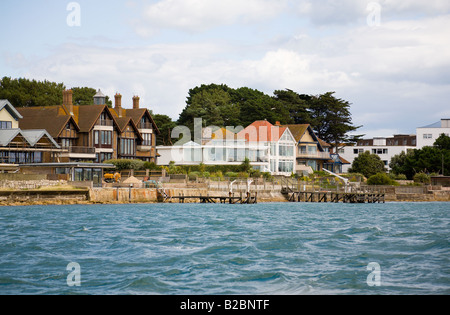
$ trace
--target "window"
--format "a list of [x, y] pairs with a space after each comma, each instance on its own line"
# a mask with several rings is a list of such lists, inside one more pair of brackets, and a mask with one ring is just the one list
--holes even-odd
[[94, 131], [94, 145], [99, 145], [99, 133], [101, 132], [97, 131]]
[[433, 139], [433, 135], [431, 134], [424, 134], [423, 137], [425, 139]]
[[276, 154], [276, 144], [271, 144], [270, 152], [271, 156], [275, 156]]
[[101, 131], [100, 135], [101, 137], [101, 144], [104, 145], [112, 145], [112, 131]]
[[299, 154], [303, 155], [306, 154], [307, 154], [307, 146], [300, 146], [299, 149]]
[[70, 148], [72, 145], [72, 141], [71, 139], [67, 139], [63, 138], [62, 140], [61, 138], [61, 146], [64, 148]]
[[280, 161], [278, 170], [279, 172], [288, 173], [292, 173], [293, 171], [294, 166], [294, 162], [290, 161]]
[[388, 149], [372, 149], [372, 153], [375, 154], [379, 155], [384, 154], [388, 154]]
[[101, 146], [99, 145], [106, 146], [112, 146], [112, 131], [94, 131], [94, 145], [97, 146]]
[[143, 140], [143, 145], [146, 146], [152, 146], [152, 134], [150, 134], [144, 133], [146, 134], [142, 134]]
[[357, 155], [364, 152], [364, 150], [362, 149], [354, 149], [354, 154]]
[[285, 145], [280, 145], [279, 148], [279, 156], [293, 156], [294, 154], [294, 150], [293, 146]]
[[12, 129], [12, 122], [8, 121], [0, 121], [0, 129]]
[[123, 155], [130, 156], [134, 156], [135, 154], [135, 140], [133, 139], [121, 139], [120, 142], [120, 154]]

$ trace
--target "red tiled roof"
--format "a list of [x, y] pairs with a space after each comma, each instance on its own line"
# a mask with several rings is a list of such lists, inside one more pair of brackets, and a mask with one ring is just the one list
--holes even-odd
[[238, 134], [239, 137], [245, 137], [246, 140], [252, 142], [263, 141], [274, 142], [279, 141], [282, 136], [287, 128], [285, 127], [274, 126], [274, 125], [267, 121], [256, 121], [250, 125], [240, 132]]

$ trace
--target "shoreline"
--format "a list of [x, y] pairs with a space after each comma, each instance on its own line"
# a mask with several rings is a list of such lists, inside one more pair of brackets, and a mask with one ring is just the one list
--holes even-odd
[[[173, 201], [161, 202], [156, 189], [141, 189], [137, 188], [133, 189], [123, 188], [118, 189], [104, 188], [103, 189], [45, 190], [16, 190], [0, 191], [0, 208], [5, 207], [41, 206], [52, 205], [114, 205], [147, 204], [180, 204], [179, 202]], [[450, 202], [450, 191], [437, 191], [437, 192], [425, 194], [388, 194], [385, 198], [385, 203], [419, 203]], [[290, 203], [286, 197], [280, 192], [259, 193], [257, 203]], [[172, 196], [191, 195], [200, 195], [207, 196], [212, 191], [193, 189], [168, 189], [168, 194]], [[198, 202], [192, 200], [185, 202], [191, 204], [202, 204]], [[226, 196], [227, 194], [216, 192], [216, 194]]]
[[[103, 205], [122, 205], [145, 204], [153, 205], [160, 204], [169, 204], [176, 205], [181, 203], [175, 201], [159, 202], [156, 198], [153, 200], [148, 200], [138, 199], [130, 201], [131, 200], [120, 200], [118, 201], [113, 199], [105, 200], [92, 200], [87, 199], [83, 200], [78, 199], [56, 198], [41, 198], [38, 200], [0, 200], [0, 209], [6, 207], [16, 207], [39, 206], [59, 206], [82, 205], [86, 206]], [[425, 203], [450, 202], [450, 193], [447, 198], [432, 198], [428, 195], [420, 196], [398, 196], [387, 196], [385, 202], [386, 203]], [[281, 195], [274, 198], [258, 198], [258, 204], [279, 203], [291, 203]], [[298, 204], [303, 204], [322, 203], [324, 202], [295, 202]], [[184, 204], [195, 204], [202, 205], [201, 203], [194, 201], [189, 201]], [[219, 202], [217, 205], [221, 205]]]

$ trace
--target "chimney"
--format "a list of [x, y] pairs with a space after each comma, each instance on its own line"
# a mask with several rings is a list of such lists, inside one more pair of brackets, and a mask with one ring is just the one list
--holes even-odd
[[139, 109], [140, 107], [139, 101], [140, 103], [140, 98], [138, 96], [134, 96], [133, 99], [133, 109]]
[[275, 127], [276, 126], [281, 126], [281, 125], [280, 121], [276, 121]]
[[122, 117], [122, 95], [116, 93], [115, 98], [115, 109], [119, 117]]
[[66, 108], [68, 110], [69, 114], [73, 116], [74, 113], [73, 108], [73, 91], [71, 90], [66, 90], [64, 91], [63, 92], [63, 104]]

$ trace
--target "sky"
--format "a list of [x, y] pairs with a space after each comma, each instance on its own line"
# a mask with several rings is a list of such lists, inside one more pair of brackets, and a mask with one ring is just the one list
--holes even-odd
[[3, 25], [0, 35], [0, 77], [23, 78], [61, 82], [68, 88], [84, 86], [100, 89], [112, 99], [117, 92], [123, 95], [123, 107], [131, 108], [133, 95], [140, 95], [142, 107], [150, 108], [154, 113], [167, 115], [176, 120], [186, 105], [185, 101], [190, 89], [203, 84], [225, 84], [233, 88], [248, 87], [273, 95], [274, 90], [290, 89], [302, 94], [316, 95], [332, 91], [336, 92], [335, 96], [350, 102], [354, 126], [364, 126], [355, 133], [373, 137], [391, 136], [395, 134], [414, 134], [418, 128], [450, 117], [450, 0], [241, 0], [125, 0], [121, 1], [89, 0], [68, 1], [62, 0], [19, 0], [0, 2], [0, 13]]

